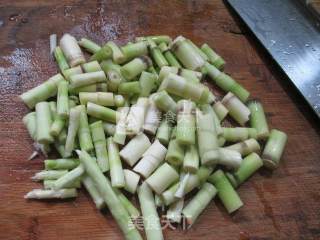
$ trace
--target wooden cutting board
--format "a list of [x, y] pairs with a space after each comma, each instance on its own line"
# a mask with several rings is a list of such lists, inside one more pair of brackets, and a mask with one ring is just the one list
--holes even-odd
[[281, 75], [252, 37], [242, 27], [237, 25], [239, 19], [232, 17], [222, 1], [77, 1], [66, 0], [62, 1], [17, 1], [1, 0], [0, 5], [0, 157], [0, 239], [12, 240], [37, 239], [53, 240], [80, 239], [122, 239], [122, 235], [108, 211], [101, 213], [96, 210], [88, 195], [83, 190], [75, 201], [49, 201], [41, 202], [24, 200], [23, 195], [28, 191], [41, 185], [31, 182], [30, 177], [37, 171], [43, 168], [42, 157], [32, 161], [26, 160], [32, 151], [31, 141], [21, 121], [22, 116], [28, 112], [27, 108], [17, 99], [17, 95], [47, 79], [58, 70], [49, 54], [49, 35], [56, 32], [60, 37], [63, 32], [69, 32], [78, 37], [86, 36], [99, 43], [113, 39], [120, 44], [140, 35], [167, 34], [173, 37], [182, 34], [199, 44], [206, 42], [217, 50], [227, 61], [226, 71], [247, 88], [252, 94], [263, 102], [271, 126], [287, 132], [289, 137], [288, 145], [279, 168], [272, 173], [262, 169], [239, 189], [239, 194], [246, 205], [230, 217], [218, 201], [212, 202], [191, 229], [187, 231], [164, 229], [166, 239], [180, 240], [185, 239], [227, 240], [242, 239], [320, 239], [320, 138], [320, 130], [319, 123], [296, 92]]

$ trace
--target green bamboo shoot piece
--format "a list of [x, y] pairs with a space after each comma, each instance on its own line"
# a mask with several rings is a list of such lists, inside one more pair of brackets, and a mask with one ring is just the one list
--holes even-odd
[[160, 142], [162, 144], [166, 146], [169, 144], [172, 128], [171, 126], [166, 119], [163, 119], [160, 124], [159, 128], [157, 130], [156, 137]]
[[209, 99], [209, 89], [205, 86], [199, 83], [193, 83], [182, 77], [172, 73], [169, 73], [163, 80], [158, 90], [158, 91], [165, 90], [169, 93], [173, 94], [185, 99], [189, 99], [198, 103], [208, 103]]
[[[56, 137], [60, 135], [64, 128], [66, 123], [66, 119], [65, 118], [60, 116], [57, 112], [57, 107], [56, 102], [49, 102], [50, 106], [52, 118], [53, 121], [50, 128], [50, 134], [54, 137]], [[69, 100], [67, 101], [69, 102]], [[67, 104], [69, 105], [69, 103]]]
[[208, 183], [204, 183], [201, 188], [200, 190], [192, 199], [183, 209], [182, 212], [183, 214], [186, 218], [187, 222], [189, 225], [193, 225], [198, 217], [200, 215], [217, 193], [217, 190], [212, 184]]
[[140, 178], [140, 176], [136, 173], [128, 169], [124, 169], [125, 184], [124, 189], [129, 192], [133, 194], [136, 192]]
[[81, 66], [84, 72], [88, 73], [91, 72], [95, 72], [102, 71], [102, 69], [98, 61], [93, 61], [86, 63], [82, 64], [82, 66]]
[[77, 193], [76, 189], [72, 188], [68, 189], [52, 190], [51, 189], [47, 190], [39, 189], [35, 189], [27, 193], [24, 197], [24, 198], [29, 199], [52, 199], [56, 198], [57, 199], [61, 199], [72, 198], [77, 197]]
[[98, 83], [102, 83], [107, 82], [107, 78], [104, 72], [105, 71], [96, 71], [98, 72], [93, 72], [83, 73], [72, 75], [68, 78], [70, 78], [70, 88], [75, 89], [81, 87]]
[[247, 156], [249, 154], [254, 152], [257, 153], [260, 151], [260, 146], [258, 142], [255, 139], [251, 138], [244, 141], [230, 145], [224, 148], [237, 151], [243, 156]]
[[120, 151], [120, 155], [123, 160], [132, 167], [143, 155], [146, 150], [151, 146], [150, 140], [148, 138], [145, 134], [138, 134], [128, 142], [128, 144]]
[[85, 170], [82, 164], [80, 164], [80, 165], [73, 169], [56, 180], [53, 185], [53, 189], [56, 190], [62, 189], [65, 188], [71, 184], [75, 181], [76, 181], [83, 175]]
[[115, 63], [119, 64], [123, 63], [126, 59], [126, 58], [122, 51], [113, 41], [108, 41], [106, 45], [110, 47], [112, 50], [112, 58]]
[[154, 36], [138, 37], [135, 38], [135, 41], [140, 42], [140, 41], [144, 41], [148, 39], [150, 39], [156, 43], [157, 44], [165, 43], [168, 44], [172, 42], [172, 40], [170, 36], [166, 35], [154, 35]]
[[138, 218], [140, 216], [140, 212], [139, 211], [130, 201], [119, 189], [115, 188], [113, 188], [114, 191], [118, 198], [120, 202], [124, 207], [127, 211], [131, 218], [134, 219]]
[[169, 112], [176, 113], [177, 108], [177, 104], [176, 103], [169, 94], [165, 91], [160, 91], [155, 95], [153, 99], [155, 104], [156, 104], [157, 108], [165, 112], [171, 111]]
[[170, 66], [177, 67], [182, 67], [181, 65], [174, 55], [170, 50], [165, 42], [163, 42], [159, 44], [159, 48], [163, 54]]
[[183, 167], [184, 171], [192, 173], [196, 173], [199, 168], [199, 156], [197, 148], [195, 145], [191, 145], [186, 149], [184, 158], [183, 163]]
[[93, 180], [87, 175], [86, 175], [82, 178], [82, 182], [84, 186], [90, 195], [92, 199], [95, 204], [97, 209], [101, 209], [105, 207], [105, 203], [104, 200], [98, 190]]
[[96, 122], [91, 124], [90, 126], [91, 134], [94, 145], [97, 161], [98, 165], [103, 173], [109, 170], [109, 165], [108, 154], [106, 145], [106, 139], [102, 124], [102, 121], [98, 121]]
[[160, 194], [168, 187], [173, 183], [179, 179], [179, 176], [175, 169], [165, 162], [164, 164], [159, 167], [153, 174], [146, 179], [146, 183], [158, 194]]
[[142, 57], [138, 57], [127, 63], [121, 67], [121, 73], [126, 79], [131, 80], [133, 79], [139, 75], [148, 68], [151, 64], [151, 60], [146, 56], [140, 56]]
[[85, 38], [81, 38], [81, 39], [78, 43], [78, 44], [89, 52], [94, 54], [94, 53], [98, 52], [101, 48], [101, 46], [100, 46], [96, 43], [89, 39]]
[[248, 107], [251, 113], [250, 116], [250, 125], [257, 130], [257, 138], [260, 139], [266, 139], [269, 135], [269, 129], [264, 111], [262, 104], [258, 101], [257, 100], [253, 100], [248, 103]]
[[124, 145], [126, 138], [126, 120], [130, 109], [127, 107], [120, 107], [122, 108], [118, 108], [117, 110], [119, 114], [119, 119], [117, 122], [113, 139], [117, 144]]
[[131, 135], [137, 134], [141, 132], [142, 132], [144, 123], [145, 121], [145, 117], [149, 103], [149, 99], [148, 98], [140, 97], [134, 105], [132, 105], [126, 119], [126, 129], [128, 134]]
[[143, 126], [143, 130], [147, 133], [153, 135], [155, 135], [160, 124], [161, 118], [161, 112], [157, 107], [153, 100], [153, 98], [155, 95], [151, 96], [150, 96], [149, 100], [149, 104], [145, 115], [145, 118]]
[[261, 158], [256, 153], [252, 153], [245, 158], [244, 158], [242, 163], [240, 167], [233, 174], [234, 177], [236, 182], [236, 185], [233, 184], [234, 187], [238, 187], [240, 185], [244, 182], [251, 176], [260, 168], [263, 166], [263, 162]]
[[110, 174], [112, 185], [112, 187], [116, 187], [121, 188], [125, 186], [125, 179], [121, 161], [120, 158], [118, 145], [114, 142], [112, 137], [107, 138], [107, 146], [108, 156], [109, 160]]
[[208, 61], [209, 60], [206, 54], [202, 51], [201, 50], [200, 48], [189, 39], [186, 39], [186, 40], [192, 47], [202, 58], [204, 61]]
[[78, 132], [78, 137], [80, 145], [81, 150], [89, 151], [89, 152], [93, 150], [93, 144], [90, 132], [87, 114], [86, 111], [86, 107], [83, 105], [80, 106], [82, 107], [79, 107], [81, 111], [80, 116], [80, 122]]
[[209, 45], [205, 43], [201, 47], [201, 51], [206, 54], [207, 58], [208, 56], [208, 61], [212, 64], [217, 68], [220, 70], [223, 70], [224, 68], [225, 63], [224, 59], [215, 52]]
[[[83, 73], [81, 66], [75, 66], [77, 67], [70, 68], [63, 71], [62, 70], [63, 75], [68, 82], [70, 82], [70, 76]], [[69, 89], [70, 91], [70, 87], [69, 85]]]
[[68, 88], [68, 82], [66, 81], [62, 81], [58, 84], [57, 103], [57, 114], [62, 118], [67, 118], [69, 115], [69, 107]]
[[48, 170], [69, 170], [73, 169], [79, 165], [79, 160], [77, 159], [47, 159], [45, 160], [44, 161], [45, 169]]
[[114, 95], [113, 93], [109, 92], [80, 92], [79, 94], [80, 102], [83, 105], [85, 105], [89, 102], [95, 103], [95, 104], [103, 106], [118, 106], [115, 104], [122, 104], [121, 100], [117, 102], [115, 97], [119, 95]]
[[147, 54], [148, 52], [148, 45], [146, 41], [141, 41], [139, 42], [130, 44], [124, 45], [126, 46], [121, 47], [121, 49], [127, 61], [128, 61], [136, 57], [142, 56]]
[[146, 232], [146, 236], [148, 240], [163, 240], [164, 238], [162, 232], [162, 230], [159, 217], [157, 212], [153, 194], [152, 191], [146, 182], [144, 182], [138, 189], [138, 195], [141, 208], [142, 211], [144, 227]]
[[84, 166], [88, 175], [92, 179], [101, 195], [108, 207], [111, 213], [115, 219], [123, 233], [126, 240], [142, 240], [142, 238], [137, 230], [134, 226], [127, 211], [122, 204], [119, 204], [119, 199], [115, 193], [113, 189], [109, 180], [103, 174], [95, 161], [91, 158], [89, 154], [84, 151], [77, 151], [79, 156], [80, 160]]
[[111, 48], [106, 44], [103, 46], [96, 52], [91, 56], [90, 61], [95, 61], [95, 60], [99, 62], [112, 58], [112, 53], [113, 53]]
[[236, 142], [243, 141], [247, 139], [252, 138], [256, 139], [257, 137], [257, 133], [256, 129], [252, 128], [238, 127], [234, 127], [236, 128], [223, 128], [223, 136], [227, 142]]
[[275, 129], [272, 129], [271, 131], [265, 147], [263, 151], [262, 156], [263, 162], [265, 167], [272, 170], [278, 167], [279, 163], [285, 147], [287, 141], [287, 137], [286, 133], [283, 132]]
[[222, 121], [228, 114], [229, 110], [219, 101], [217, 101], [213, 106], [213, 108], [220, 121]]
[[184, 100], [180, 100], [177, 104], [177, 127], [176, 138], [179, 143], [180, 144], [189, 146], [190, 145], [195, 144], [196, 123], [195, 118], [195, 105], [192, 101]]
[[226, 73], [222, 72], [219, 70], [214, 66], [208, 63], [205, 63], [204, 68], [205, 71], [209, 76], [214, 83], [218, 85], [218, 87], [219, 87], [226, 92], [231, 92], [236, 96], [243, 102], [246, 102], [250, 95], [250, 94], [243, 86], [238, 83], [228, 75]]
[[57, 63], [59, 67], [60, 71], [65, 71], [63, 70], [69, 69], [69, 66], [65, 57], [60, 47], [56, 47], [54, 50], [54, 56]]
[[229, 92], [221, 101], [224, 106], [228, 109], [229, 113], [230, 116], [234, 118], [241, 126], [244, 126], [247, 121], [249, 121], [250, 111], [247, 106], [242, 103], [239, 98], [236, 97], [233, 93]]
[[129, 96], [141, 94], [141, 85], [139, 81], [133, 81], [129, 82], [124, 82], [119, 84], [118, 88], [118, 92], [119, 94]]
[[140, 94], [141, 97], [148, 97], [152, 91], [156, 90], [158, 78], [156, 74], [151, 73], [144, 71], [143, 71], [140, 76], [139, 81], [141, 89]]
[[56, 74], [43, 83], [24, 93], [20, 95], [20, 99], [31, 109], [33, 109], [35, 105], [39, 102], [45, 101], [46, 100], [51, 97], [56, 95], [57, 94], [58, 86], [59, 82], [64, 80], [63, 76], [60, 74]]
[[205, 63], [205, 62], [201, 56], [188, 41], [184, 37], [180, 36], [179, 36], [172, 42], [171, 46], [171, 50], [183, 65], [187, 68], [191, 70], [199, 70]]
[[81, 64], [85, 62], [85, 58], [79, 46], [77, 41], [74, 37], [69, 34], [64, 34], [60, 40], [60, 47], [70, 66], [71, 67], [73, 67]]
[[50, 180], [55, 180], [59, 178], [68, 173], [68, 171], [66, 170], [46, 170], [38, 172], [33, 176], [30, 178], [35, 181]]
[[[81, 187], [81, 183], [80, 179], [81, 178], [77, 179], [76, 180], [71, 182], [64, 187], [64, 188], [68, 189], [73, 188], [79, 188]], [[53, 189], [54, 183], [58, 180], [45, 180], [44, 179], [43, 184], [44, 189]]]
[[167, 151], [167, 149], [158, 141], [160, 140], [155, 140], [149, 148], [143, 153], [142, 158], [133, 169], [136, 172], [140, 174], [145, 178], [149, 177], [156, 168], [162, 163], [165, 158]]
[[[214, 120], [212, 116], [212, 114], [208, 113], [201, 112], [201, 111], [197, 109], [196, 113], [197, 129], [197, 138], [199, 154], [201, 161], [202, 164], [207, 165], [213, 165], [217, 163], [217, 156], [218, 142], [216, 130], [214, 124], [213, 125]], [[207, 152], [211, 153], [207, 154], [205, 158], [204, 157]], [[210, 139], [210, 141], [207, 140]]]
[[166, 155], [165, 160], [169, 163], [175, 166], [179, 166], [183, 164], [183, 162], [185, 154], [185, 150], [183, 146], [179, 143], [178, 139], [174, 138], [175, 139], [171, 139], [168, 146], [168, 150]]
[[154, 41], [150, 38], [147, 38], [147, 40], [149, 47], [150, 53], [152, 57], [152, 58], [159, 68], [163, 67], [164, 66], [168, 66], [169, 64], [166, 59], [163, 55], [161, 51]]
[[50, 134], [50, 129], [52, 122], [52, 118], [49, 103], [47, 102], [40, 102], [38, 103], [37, 103], [35, 108], [36, 110], [36, 123], [37, 131], [36, 129], [37, 137], [37, 142], [44, 144], [52, 143], [53, 142], [53, 138]]
[[218, 191], [218, 194], [219, 198], [229, 213], [231, 213], [243, 206], [243, 204], [240, 198], [227, 178], [222, 170], [216, 170], [208, 179], [208, 181], [214, 185]]
[[87, 104], [87, 113], [88, 115], [107, 122], [116, 123], [117, 121], [117, 113], [115, 110], [105, 107], [89, 102]]

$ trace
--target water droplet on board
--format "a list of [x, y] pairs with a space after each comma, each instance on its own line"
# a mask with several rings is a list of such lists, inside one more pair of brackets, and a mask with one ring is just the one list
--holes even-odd
[[12, 14], [9, 16], [9, 20], [12, 21], [17, 21], [17, 19], [19, 16], [19, 14], [15, 13], [16, 14]]
[[309, 47], [310, 45], [309, 44], [305, 44], [305, 47]]

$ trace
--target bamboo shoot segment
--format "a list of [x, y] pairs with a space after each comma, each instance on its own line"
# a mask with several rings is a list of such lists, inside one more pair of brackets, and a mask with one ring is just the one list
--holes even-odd
[[149, 106], [148, 106], [143, 127], [143, 130], [149, 134], [155, 135], [160, 124], [161, 118], [161, 112], [157, 107], [153, 100], [149, 99]]
[[287, 140], [287, 135], [283, 132], [275, 129], [271, 130], [271, 131], [265, 147], [262, 154], [262, 158], [265, 166], [270, 169], [274, 169], [278, 167], [279, 163], [285, 147]]
[[116, 187], [120, 188], [125, 186], [125, 179], [121, 161], [120, 158], [118, 145], [114, 142], [112, 137], [107, 138], [107, 147], [109, 163], [110, 171], [110, 175], [111, 179], [112, 187]]
[[223, 136], [227, 142], [237, 142], [246, 140], [250, 138], [252, 138], [256, 139], [257, 137], [257, 133], [256, 129], [252, 128], [238, 127], [234, 127], [236, 128], [223, 128]]
[[139, 133], [142, 131], [145, 120], [145, 117], [149, 103], [149, 99], [147, 98], [139, 98], [137, 102], [137, 103], [132, 106], [131, 107], [126, 120], [126, 125], [127, 133], [130, 135], [134, 135]]
[[260, 146], [258, 142], [255, 139], [251, 138], [242, 142], [236, 143], [232, 145], [225, 147], [225, 149], [235, 150], [235, 151], [239, 152], [242, 156], [246, 156], [249, 154], [254, 152], [257, 153], [260, 151]]
[[221, 201], [229, 213], [231, 213], [243, 206], [243, 204], [240, 198], [227, 178], [222, 170], [216, 170], [208, 179], [208, 181], [214, 185], [218, 191], [218, 195]]
[[68, 61], [69, 65], [72, 67], [82, 64], [85, 62], [85, 59], [83, 54], [79, 46], [77, 41], [74, 37], [69, 34], [64, 34], [60, 40], [60, 47]]
[[70, 88], [75, 89], [81, 87], [98, 83], [103, 83], [107, 82], [107, 78], [104, 72], [105, 71], [98, 71], [96, 72], [92, 72], [76, 74], [72, 75], [69, 77], [70, 81]]
[[155, 140], [151, 146], [147, 149], [145, 153], [143, 153], [143, 157], [133, 169], [134, 171], [139, 173], [140, 174], [145, 178], [149, 177], [154, 170], [162, 163], [165, 157], [167, 150], [158, 140]]
[[266, 139], [269, 135], [269, 128], [267, 123], [266, 118], [262, 104], [258, 101], [257, 100], [253, 100], [248, 103], [248, 109], [249, 107], [251, 113], [250, 118], [250, 125], [257, 130], [257, 138], [260, 139]]
[[145, 152], [151, 145], [151, 144], [148, 138], [145, 134], [139, 134], [132, 138], [126, 146], [120, 151], [120, 155], [123, 160], [128, 164], [132, 166], [142, 157]]
[[205, 63], [205, 65], [203, 69], [209, 76], [214, 82], [216, 84], [223, 90], [226, 92], [231, 92], [236, 96], [243, 102], [247, 101], [250, 95], [250, 94], [243, 86], [238, 83], [228, 75], [226, 73], [222, 72], [219, 70], [214, 66], [208, 63]]
[[[204, 113], [199, 110], [196, 111], [197, 129], [197, 136], [198, 148], [201, 161], [202, 164], [207, 165], [213, 165], [217, 163], [218, 151], [217, 153], [218, 147], [218, 141], [216, 131], [212, 121], [214, 121], [212, 115], [209, 113]], [[205, 159], [204, 157], [207, 152], [210, 152], [206, 155]], [[210, 139], [210, 141], [207, 140]]]
[[165, 163], [159, 167], [153, 174], [146, 179], [146, 183], [158, 194], [160, 194], [168, 187], [179, 179], [179, 175], [173, 167], [166, 163]]
[[261, 158], [256, 153], [252, 153], [245, 158], [244, 158], [240, 166], [235, 172], [227, 174], [227, 176], [230, 181], [235, 188], [242, 184], [244, 182], [251, 176], [260, 168], [263, 166], [263, 162]]
[[199, 70], [205, 63], [205, 62], [201, 56], [194, 48], [184, 37], [180, 36], [173, 41], [171, 45], [171, 49], [175, 55], [183, 65], [187, 68], [191, 70]]
[[148, 69], [149, 66], [151, 66], [151, 62], [152, 63], [149, 57], [145, 56], [141, 56], [134, 59], [121, 67], [121, 73], [126, 79], [131, 80], [138, 76], [139, 75], [144, 71]]
[[164, 238], [162, 232], [162, 230], [159, 217], [157, 212], [153, 194], [152, 191], [146, 182], [139, 186], [138, 193], [139, 200], [143, 217], [143, 222], [146, 233], [147, 239], [150, 240], [163, 240]]
[[80, 102], [82, 105], [86, 105], [89, 102], [95, 103], [95, 104], [103, 106], [114, 106], [119, 107], [123, 105], [123, 103], [121, 99], [119, 98], [124, 98], [120, 95], [116, 95], [110, 92], [80, 92], [79, 95]]
[[60, 74], [56, 74], [43, 83], [24, 93], [20, 95], [21, 100], [31, 109], [33, 109], [35, 105], [39, 102], [44, 101], [53, 96], [57, 94], [58, 86], [59, 82], [63, 81], [64, 79], [62, 75]]
[[124, 189], [129, 192], [133, 194], [136, 192], [140, 178], [140, 176], [134, 172], [128, 169], [124, 169], [125, 184]]
[[31, 191], [24, 196], [24, 198], [29, 199], [55, 199], [53, 198], [59, 199], [72, 198], [77, 197], [77, 192], [75, 188], [71, 188], [69, 189], [52, 190], [50, 189], [45, 190], [41, 189], [35, 189]]
[[37, 141], [41, 144], [45, 144], [52, 143], [54, 139], [53, 138], [50, 133], [50, 129], [52, 122], [52, 118], [50, 109], [49, 104], [48, 102], [40, 102], [36, 104], [36, 123], [37, 131], [36, 129], [37, 137]]
[[225, 62], [222, 57], [217, 54], [208, 44], [204, 44], [200, 47], [204, 54], [205, 53], [208, 58], [208, 61], [220, 70], [223, 70], [225, 63]]
[[163, 80], [158, 90], [159, 91], [164, 90], [171, 94], [173, 94], [186, 99], [189, 99], [198, 103], [208, 103], [210, 99], [209, 96], [209, 91], [207, 87], [199, 83], [194, 83], [190, 82], [184, 78], [175, 74], [171, 73], [169, 73]]
[[248, 122], [249, 121], [250, 111], [247, 106], [242, 103], [233, 93], [229, 92], [222, 100], [222, 104], [228, 109], [230, 116], [231, 116], [242, 126], [244, 126], [246, 122]]
[[186, 218], [189, 225], [193, 225], [196, 220], [201, 213], [207, 206], [217, 193], [217, 190], [212, 184], [208, 183], [204, 183], [200, 190], [184, 208], [182, 211], [183, 214]]
[[126, 137], [126, 120], [130, 109], [127, 107], [122, 107], [117, 110], [119, 114], [119, 120], [118, 120], [115, 128], [115, 132], [113, 138], [114, 141], [119, 144], [122, 145], [125, 143]]
[[176, 137], [179, 144], [186, 145], [190, 145], [195, 144], [196, 123], [195, 118], [195, 105], [192, 101], [184, 100], [180, 100], [177, 105], [178, 107], [177, 112], [178, 110], [177, 119], [177, 128]]

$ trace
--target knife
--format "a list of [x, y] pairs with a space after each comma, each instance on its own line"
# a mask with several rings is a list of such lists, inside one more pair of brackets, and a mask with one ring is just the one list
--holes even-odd
[[307, 5], [314, 10], [314, 5], [310, 5], [309, 1], [302, 1], [305, 3], [295, 0], [226, 0], [246, 24], [280, 67], [298, 90], [303, 96], [320, 119], [320, 25], [319, 20], [312, 15], [306, 6]]

